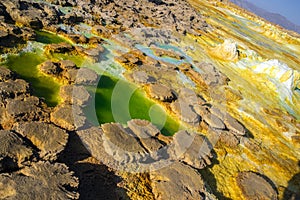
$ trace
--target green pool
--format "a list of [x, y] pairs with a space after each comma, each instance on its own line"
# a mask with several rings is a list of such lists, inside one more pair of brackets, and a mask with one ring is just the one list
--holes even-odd
[[22, 53], [18, 55], [9, 55], [6, 62], [3, 64], [13, 71], [14, 71], [23, 79], [30, 83], [32, 87], [34, 95], [44, 98], [46, 103], [50, 106], [56, 106], [59, 102], [58, 94], [59, 92], [60, 84], [56, 82], [53, 78], [46, 76], [38, 72], [37, 65], [47, 60], [36, 53]]
[[171, 118], [164, 110], [161, 106], [157, 104], [152, 100], [148, 99], [144, 91], [136, 86], [124, 80], [121, 80], [108, 75], [102, 75], [98, 84], [97, 89], [91, 91], [95, 91], [95, 107], [87, 107], [85, 111], [89, 117], [90, 114], [92, 120], [92, 118], [94, 113], [96, 112], [97, 120], [99, 121], [91, 120], [91, 122], [97, 125], [98, 123], [117, 122], [124, 124], [131, 119], [145, 119], [150, 121], [157, 126], [161, 130], [163, 134], [168, 135], [172, 135], [179, 130], [179, 123]]
[[[168, 115], [161, 106], [158, 105], [153, 101], [147, 98], [144, 91], [136, 86], [124, 80], [120, 80], [109, 74], [102, 75], [96, 89], [89, 88], [89, 90], [94, 96], [95, 104], [87, 107], [85, 110], [87, 116], [91, 123], [97, 125], [110, 122], [117, 122], [124, 124], [131, 119], [145, 119], [150, 121], [154, 124], [166, 135], [173, 135], [179, 128], [179, 124]], [[94, 65], [90, 64], [90, 65], [78, 56], [70, 56], [63, 54], [59, 54], [55, 55], [51, 58], [45, 56], [39, 47], [31, 52], [24, 52], [17, 55], [9, 55], [4, 65], [10, 69], [18, 73], [20, 77], [30, 83], [33, 89], [33, 95], [44, 98], [48, 106], [56, 106], [59, 102], [59, 90], [61, 85], [55, 80], [52, 78], [41, 74], [38, 70], [37, 65], [49, 59], [68, 59], [73, 61], [79, 66], [84, 65], [85, 67], [89, 67], [101, 74], [101, 69], [96, 68]], [[55, 35], [45, 32], [38, 32], [38, 42], [44, 44], [61, 42], [65, 40]]]

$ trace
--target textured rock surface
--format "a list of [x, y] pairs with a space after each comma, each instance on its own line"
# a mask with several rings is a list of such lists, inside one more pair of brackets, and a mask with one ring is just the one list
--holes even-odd
[[142, 71], [137, 71], [132, 74], [134, 80], [139, 83], [153, 83], [157, 80], [153, 77], [149, 76], [146, 72]]
[[[179, 131], [181, 132], [177, 132], [174, 136], [175, 151], [176, 157], [177, 157], [183, 162], [193, 167], [198, 169], [202, 169], [206, 167], [207, 165], [211, 165], [212, 154], [211, 153], [212, 147], [207, 139], [202, 135], [200, 135], [196, 133], [190, 133], [186, 131]], [[189, 140], [185, 139], [187, 138], [191, 138]]]
[[[10, 48], [22, 47], [26, 44], [26, 40], [31, 40], [35, 39], [36, 36], [33, 30], [26, 27], [19, 27], [13, 24], [4, 23], [1, 19], [0, 24], [0, 51], [2, 53], [8, 52], [12, 49]], [[6, 16], [6, 20], [10, 20], [10, 16], [8, 13]], [[1, 17], [3, 17], [3, 15], [0, 16]]]
[[78, 179], [74, 177], [72, 172], [69, 171], [66, 165], [58, 163], [52, 164], [48, 162], [39, 162], [34, 164], [30, 167], [26, 167], [17, 172], [12, 173], [11, 175], [3, 173], [4, 174], [0, 174], [0, 193], [2, 198], [7, 199], [47, 199], [50, 197], [56, 199], [78, 199], [80, 195], [70, 188], [76, 188], [78, 185]]
[[235, 135], [240, 135], [238, 136], [245, 135], [246, 131], [244, 126], [239, 122], [228, 114], [225, 115], [224, 123], [225, 123], [227, 128], [232, 131]]
[[84, 86], [68, 85], [64, 86], [63, 85], [60, 89], [60, 96], [63, 100], [63, 101], [71, 104], [75, 104], [81, 106], [87, 105], [87, 104], [91, 97], [90, 95]]
[[19, 79], [15, 79], [17, 80], [8, 80], [5, 82], [1, 82], [0, 84], [1, 94], [3, 98], [9, 97], [13, 98], [23, 94], [27, 93], [29, 88], [29, 84], [23, 80]]
[[95, 61], [97, 62], [100, 61], [101, 55], [104, 51], [105, 50], [102, 46], [98, 44], [98, 45], [95, 46], [97, 47], [86, 48], [88, 49], [77, 47], [76, 48], [76, 49], [78, 53], [91, 58]]
[[80, 68], [78, 72], [78, 74], [76, 78], [76, 84], [87, 85], [94, 85], [98, 83], [99, 79], [99, 77], [96, 72], [90, 69], [86, 68]]
[[276, 200], [278, 199], [277, 194], [277, 192], [269, 182], [264, 178], [262, 176], [252, 172], [240, 172], [237, 177], [237, 182], [239, 186], [242, 191], [245, 198], [248, 199], [265, 199]]
[[[85, 130], [79, 131], [78, 134], [92, 154], [94, 156], [115, 169], [122, 171], [125, 170], [131, 172], [137, 170], [136, 167], [141, 170], [147, 170], [142, 174], [148, 174], [147, 171], [153, 162], [165, 159], [167, 161], [164, 166], [155, 165], [151, 166], [154, 170], [150, 172], [151, 191], [156, 199], [201, 199], [205, 198], [214, 199], [214, 195], [207, 191], [204, 181], [199, 173], [189, 165], [199, 169], [211, 164], [211, 148], [203, 136], [188, 133], [184, 131], [176, 133], [173, 143], [171, 138], [167, 139], [160, 135], [150, 122], [143, 120], [131, 120], [128, 123], [130, 129], [125, 129], [119, 124], [103, 124], [101, 129], [95, 127]], [[134, 184], [126, 182], [132, 180], [132, 175], [127, 175], [124, 184]], [[141, 182], [146, 181], [139, 177], [135, 177]], [[185, 164], [178, 161], [182, 160]], [[189, 138], [190, 142], [188, 142], [187, 137]], [[171, 146], [167, 146], [170, 142]]]
[[29, 123], [20, 123], [14, 126], [14, 130], [15, 130], [30, 141], [34, 146], [40, 150], [40, 156], [44, 159], [51, 160], [55, 160], [60, 152], [62, 152], [67, 143], [68, 139], [68, 134], [63, 130], [51, 124], [47, 124], [42, 122], [31, 122]]
[[205, 183], [201, 176], [197, 171], [190, 167], [179, 162], [175, 162], [167, 167], [150, 173], [150, 177], [152, 181], [151, 186], [156, 199], [202, 199], [215, 199], [213, 195], [207, 191], [205, 187]]
[[190, 123], [195, 124], [199, 123], [200, 119], [199, 115], [197, 115], [193, 109], [188, 103], [184, 101], [179, 100], [177, 101], [176, 101], [171, 104], [171, 108], [174, 113], [179, 116], [181, 120]]
[[27, 121], [33, 121], [42, 120], [40, 121], [48, 120], [48, 116], [47, 110], [44, 110], [43, 105], [39, 98], [32, 96], [28, 96], [30, 97], [25, 97], [23, 100], [19, 99], [11, 99], [7, 100], [6, 110], [6, 114], [4, 119], [3, 120], [3, 127], [9, 128], [10, 127], [16, 122]]
[[[126, 158], [130, 160], [133, 159], [133, 163], [135, 159], [139, 159], [145, 152], [145, 150], [139, 143], [135, 138], [135, 137], [128, 132], [119, 124], [105, 124], [101, 126], [101, 127], [104, 133], [103, 138], [103, 144], [107, 153], [114, 156], [115, 159], [120, 161], [121, 162]], [[138, 157], [133, 157], [136, 156]]]
[[68, 135], [66, 131], [51, 124], [48, 124], [44, 121], [49, 121], [48, 109], [38, 97], [31, 96], [30, 92], [29, 84], [23, 80], [19, 79], [14, 80], [15, 74], [9, 70], [1, 68], [1, 90], [2, 94], [1, 117], [1, 127], [9, 130], [0, 130], [0, 185], [0, 197], [6, 199], [46, 199], [50, 197], [57, 199], [78, 199], [79, 195], [75, 190], [78, 186], [78, 181], [64, 164], [56, 163], [52, 164], [38, 160], [46, 160], [55, 161], [60, 153], [63, 151], [68, 141]]
[[176, 98], [173, 91], [169, 88], [163, 85], [159, 84], [153, 84], [149, 86], [149, 95], [154, 98], [161, 101], [165, 101], [170, 102], [174, 100]]
[[160, 130], [148, 121], [146, 120], [133, 119], [127, 123], [129, 128], [133, 131], [134, 134], [140, 138], [146, 138], [153, 137], [157, 136], [160, 132]]
[[219, 133], [219, 138], [221, 142], [230, 147], [232, 147], [232, 148], [237, 146], [240, 142], [238, 138], [233, 134], [229, 132], [225, 131], [217, 131], [218, 135]]
[[[77, 194], [67, 192], [74, 189], [61, 181], [53, 187], [43, 183], [53, 182], [48, 174], [40, 178], [36, 169], [45, 164], [38, 161], [50, 159], [53, 167], [58, 162], [66, 163], [80, 179], [79, 192], [83, 199], [145, 199], [164, 198], [212, 199], [202, 183], [207, 181], [214, 193], [221, 199], [260, 198], [260, 194], [271, 200], [275, 190], [270, 190], [270, 185], [278, 190], [278, 198], [295, 196], [299, 189], [298, 149], [300, 128], [298, 121], [299, 113], [299, 44], [298, 37], [232, 5], [228, 1], [168, 0], [115, 1], [111, 0], [48, 0], [44, 1], [22, 0], [2, 0], [0, 4], [0, 53], [21, 53], [13, 55], [1, 54], [1, 63], [15, 70], [25, 71], [28, 64], [51, 60], [38, 66], [39, 70], [64, 86], [59, 94], [65, 102], [55, 108], [48, 108], [42, 100], [32, 96], [37, 90], [8, 70], [0, 68], [0, 130], [5, 129], [2, 142], [5, 152], [0, 151], [1, 177], [5, 177], [5, 183], [0, 184], [0, 197], [7, 196], [11, 199], [47, 198], [52, 194], [59, 194], [61, 199], [78, 198]], [[180, 120], [188, 131], [177, 132], [174, 137], [165, 137], [149, 122], [137, 120], [128, 122], [128, 127], [115, 124], [105, 124], [102, 128], [89, 126], [80, 107], [88, 102], [88, 95], [81, 85], [97, 85], [99, 78], [95, 72], [89, 69], [78, 69], [83, 60], [89, 66], [111, 71], [119, 77], [123, 76], [149, 92], [150, 85], [163, 85], [167, 90], [156, 89], [157, 94], [149, 96], [162, 106], [170, 116]], [[257, 171], [271, 178], [276, 185], [269, 184], [270, 180], [252, 175], [238, 175], [241, 179], [235, 183], [235, 175], [242, 171]], [[28, 51], [36, 56], [29, 63], [21, 62], [15, 67], [20, 58], [28, 56]], [[32, 126], [51, 132], [39, 134], [30, 130]], [[53, 176], [66, 173], [58, 167]], [[160, 163], [150, 169], [144, 166], [155, 162]], [[164, 165], [164, 161], [176, 162], [176, 166]], [[72, 86], [79, 89], [73, 96], [71, 90]], [[157, 169], [154, 179], [149, 170]], [[53, 33], [39, 32], [40, 27]], [[65, 145], [67, 133], [72, 136]], [[79, 134], [85, 144], [80, 146]], [[59, 130], [63, 131], [62, 137], [57, 137]], [[78, 68], [72, 61], [60, 59], [70, 59], [78, 63]], [[118, 193], [124, 189], [128, 196]], [[54, 33], [61, 36], [57, 42]], [[21, 73], [22, 79], [30, 77]], [[206, 137], [193, 133], [202, 132]], [[24, 149], [24, 153], [19, 153], [17, 149]], [[34, 39], [40, 43], [27, 42]], [[65, 38], [68, 43], [60, 43]], [[30, 81], [34, 87], [36, 81]], [[199, 177], [200, 172], [204, 178]]]
[[50, 61], [47, 61], [43, 63], [39, 66], [40, 71], [48, 75], [53, 76], [57, 76], [62, 70], [59, 66], [54, 63]]
[[40, 64], [38, 67], [41, 72], [50, 76], [56, 78], [60, 81], [66, 84], [71, 84], [75, 83], [79, 85], [94, 85], [98, 83], [99, 78], [98, 74], [94, 71], [90, 69], [82, 67], [83, 68], [78, 68], [75, 63], [69, 60], [62, 60], [58, 62], [48, 61], [46, 61]]
[[27, 160], [29, 160], [33, 153], [33, 150], [19, 137], [14, 133], [10, 131], [8, 131], [0, 130], [0, 172], [5, 171], [15, 170], [16, 168], [21, 167], [23, 162]]
[[74, 49], [74, 47], [70, 44], [63, 42], [64, 43], [54, 44], [50, 44], [46, 46], [45, 47], [45, 51], [48, 53], [69, 53], [73, 51]]
[[9, 14], [14, 21], [25, 26], [38, 29], [43, 27], [44, 25], [49, 26], [50, 24], [54, 24], [58, 22], [59, 18], [58, 14], [53, 7], [43, 3], [37, 4], [32, 3], [34, 2], [26, 1], [8, 0], [4, 0], [2, 5], [6, 6], [6, 9]]
[[3, 82], [13, 78], [14, 75], [13, 74], [10, 70], [3, 66], [0, 66], [0, 82]]
[[202, 115], [201, 115], [204, 121], [211, 127], [217, 129], [225, 129], [225, 126], [223, 122], [215, 115], [209, 112], [206, 113]]
[[51, 113], [50, 118], [52, 122], [58, 126], [70, 131], [73, 131], [80, 128], [85, 125], [86, 121], [86, 118], [82, 110], [78, 105], [73, 105], [63, 104], [55, 108], [55, 110]]

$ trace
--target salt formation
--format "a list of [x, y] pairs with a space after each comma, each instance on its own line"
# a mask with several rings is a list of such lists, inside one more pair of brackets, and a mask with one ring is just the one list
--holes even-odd
[[234, 61], [238, 59], [237, 43], [233, 40], [229, 39], [224, 40], [224, 43], [221, 44], [216, 47], [212, 50], [212, 54], [223, 60], [230, 61]]
[[255, 73], [264, 75], [273, 85], [275, 85], [277, 91], [283, 101], [287, 98], [288, 100], [292, 101], [293, 92], [297, 87], [297, 86], [300, 82], [300, 75], [298, 71], [296, 70], [291, 69], [290, 67], [283, 63], [275, 59], [273, 60], [269, 60], [258, 65], [252, 66], [250, 67]]

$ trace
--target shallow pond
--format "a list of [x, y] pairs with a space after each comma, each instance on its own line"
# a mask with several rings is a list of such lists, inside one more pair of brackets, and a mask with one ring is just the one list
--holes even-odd
[[58, 95], [60, 87], [60, 84], [52, 78], [44, 75], [40, 73], [37, 67], [38, 65], [47, 60], [47, 58], [43, 55], [42, 46], [46, 44], [65, 42], [67, 41], [65, 39], [57, 35], [48, 32], [42, 31], [36, 31], [37, 37], [37, 42], [29, 43], [26, 51], [21, 53], [17, 55], [8, 55], [6, 62], [2, 63], [3, 65], [16, 72], [20, 77], [28, 82], [32, 85], [33, 93], [36, 96], [44, 98], [48, 106], [55, 106], [59, 103], [59, 99]]
[[[89, 106], [84, 110], [90, 122], [96, 125], [112, 122], [117, 122], [124, 124], [131, 119], [145, 119], [150, 121], [154, 124], [166, 135], [173, 135], [179, 128], [179, 123], [171, 118], [160, 105], [149, 99], [148, 98], [142, 89], [122, 79], [116, 78], [117, 76], [107, 73], [101, 77], [96, 90], [89, 89], [91, 93], [94, 93], [95, 104]], [[20, 78], [24, 79], [30, 83], [33, 89], [33, 95], [44, 98], [48, 106], [56, 106], [59, 102], [59, 90], [61, 85], [55, 80], [52, 78], [41, 74], [38, 70], [37, 65], [49, 59], [43, 53], [41, 49], [34, 49], [34, 47], [32, 52], [23, 52], [18, 55], [9, 55], [4, 65], [16, 72], [20, 75]], [[78, 56], [70, 56], [62, 54], [55, 54], [52, 59], [68, 59], [73, 61], [79, 66], [83, 66], [91, 68], [101, 74], [101, 65], [93, 65]], [[39, 42], [45, 44], [52, 43], [56, 43], [64, 41], [63, 39], [50, 33], [43, 32], [39, 32]], [[96, 116], [96, 119], [95, 119], [91, 116]], [[108, 73], [110, 70], [106, 70]]]
[[14, 71], [23, 79], [30, 83], [32, 87], [34, 95], [44, 98], [46, 103], [50, 106], [56, 106], [59, 102], [58, 94], [59, 92], [60, 84], [56, 82], [53, 78], [45, 76], [38, 71], [37, 65], [41, 64], [43, 62], [47, 60], [39, 55], [35, 53], [22, 53], [18, 55], [9, 55], [6, 62], [3, 64], [6, 66], [13, 71]]
[[[102, 75], [98, 84], [95, 94], [95, 107], [87, 107], [85, 111], [91, 118], [91, 122], [95, 124], [95, 125], [110, 122], [118, 122], [122, 124], [126, 124], [126, 122], [132, 119], [145, 119], [150, 121], [154, 124], [160, 129], [163, 134], [168, 135], [172, 135], [180, 129], [179, 123], [170, 117], [161, 106], [157, 104], [152, 100], [148, 99], [144, 91], [136, 86], [124, 80], [121, 80], [108, 75]], [[99, 121], [92, 120], [94, 112], [96, 112], [97, 120]]]

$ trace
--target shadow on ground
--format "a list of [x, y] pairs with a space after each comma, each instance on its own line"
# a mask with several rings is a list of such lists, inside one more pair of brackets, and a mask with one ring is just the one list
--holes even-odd
[[75, 173], [75, 176], [79, 178], [79, 191], [81, 200], [100, 200], [104, 199], [111, 200], [119, 199], [121, 200], [125, 199], [129, 199], [124, 189], [118, 187], [117, 185], [121, 180], [121, 178], [117, 176], [106, 167], [105, 165], [101, 164], [91, 157], [89, 152], [82, 143], [79, 137], [74, 131], [69, 134], [69, 140], [67, 145], [65, 149], [61, 154], [58, 160], [59, 162], [64, 163]]
[[[288, 183], [288, 185], [284, 192], [283, 196], [283, 200], [300, 200], [300, 172], [299, 172], [293, 176]], [[298, 163], [299, 168], [300, 170], [300, 160]]]

